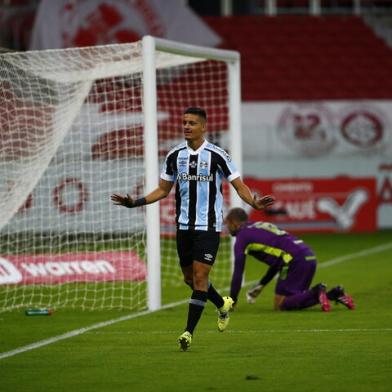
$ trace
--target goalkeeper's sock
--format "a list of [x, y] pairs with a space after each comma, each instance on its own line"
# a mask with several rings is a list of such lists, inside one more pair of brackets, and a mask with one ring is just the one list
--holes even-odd
[[189, 304], [187, 324], [185, 331], [187, 331], [192, 334], [200, 318], [205, 306], [207, 299], [207, 292], [202, 291], [198, 290], [194, 290], [190, 299]]
[[210, 282], [209, 283], [208, 290], [207, 295], [208, 293], [208, 300], [209, 300], [219, 309], [224, 305], [224, 301], [222, 297], [216, 290]]

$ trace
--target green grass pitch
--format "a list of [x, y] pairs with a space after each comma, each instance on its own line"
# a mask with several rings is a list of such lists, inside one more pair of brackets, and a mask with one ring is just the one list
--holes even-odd
[[[312, 392], [341, 391], [345, 392], [388, 391], [392, 389], [392, 231], [383, 231], [375, 234], [308, 235], [303, 237], [314, 249], [319, 259], [319, 266], [313, 283], [324, 282], [330, 287], [336, 284], [343, 284], [356, 301], [357, 309], [352, 311], [333, 304], [331, 313], [324, 313], [317, 307], [295, 312], [276, 312], [272, 311], [273, 281], [264, 291], [255, 305], [245, 304], [243, 288], [237, 309], [232, 313], [228, 330], [223, 333], [217, 332], [215, 307], [208, 304], [196, 331], [191, 349], [186, 352], [179, 351], [176, 341], [184, 326], [187, 310], [185, 301], [176, 306], [134, 318], [127, 318], [130, 312], [61, 310], [48, 317], [25, 317], [22, 310], [0, 313], [0, 386], [1, 392], [47, 391], [51, 392], [70, 391], [97, 392], [134, 391], [226, 391], [269, 391]], [[165, 303], [184, 300], [190, 295], [187, 288], [168, 288], [164, 289], [163, 298]], [[255, 281], [265, 270], [264, 265], [248, 259], [246, 281]], [[121, 317], [126, 319], [105, 326], [95, 324]], [[34, 346], [37, 342], [54, 337], [53, 341], [41, 347]], [[384, 244], [384, 250], [370, 251]], [[31, 344], [31, 349], [16, 351]], [[330, 260], [341, 260], [332, 266]], [[78, 330], [75, 335], [62, 335]], [[1, 357], [10, 351], [13, 355]]]

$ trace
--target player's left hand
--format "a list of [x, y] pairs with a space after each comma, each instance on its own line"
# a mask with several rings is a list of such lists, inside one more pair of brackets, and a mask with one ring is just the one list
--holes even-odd
[[111, 197], [111, 199], [115, 205], [119, 205], [124, 206], [128, 208], [132, 208], [133, 206], [133, 200], [128, 193], [126, 196], [124, 196], [117, 194], [112, 194]]
[[266, 195], [261, 197], [256, 194], [254, 196], [253, 203], [253, 207], [257, 210], [262, 210], [267, 208], [273, 205], [275, 201], [275, 197], [270, 195]]

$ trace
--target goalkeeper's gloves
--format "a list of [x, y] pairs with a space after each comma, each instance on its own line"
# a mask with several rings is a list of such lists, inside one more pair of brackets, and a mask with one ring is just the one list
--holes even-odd
[[247, 291], [246, 295], [246, 299], [249, 304], [254, 304], [256, 301], [256, 299], [261, 292], [264, 286], [259, 284]]

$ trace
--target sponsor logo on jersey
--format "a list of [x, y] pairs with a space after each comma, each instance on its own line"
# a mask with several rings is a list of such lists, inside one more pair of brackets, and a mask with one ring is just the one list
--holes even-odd
[[192, 161], [191, 163], [190, 161], [189, 167], [193, 168], [193, 169], [197, 167], [197, 162]]
[[191, 181], [212, 182], [213, 180], [213, 174], [207, 175], [193, 175], [186, 173], [178, 173], [177, 176], [177, 180], [186, 181]]

